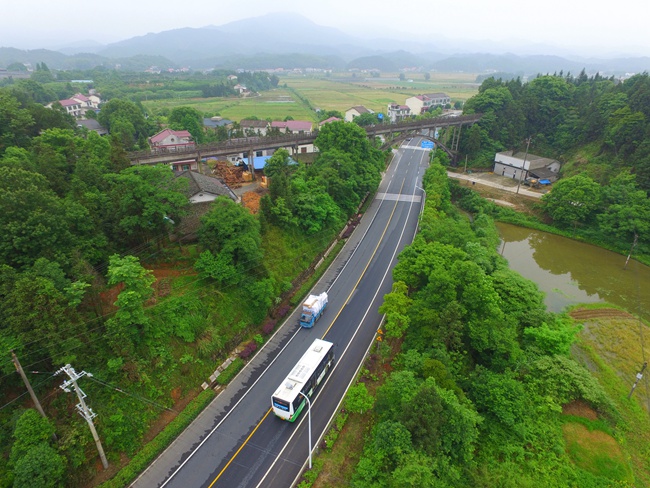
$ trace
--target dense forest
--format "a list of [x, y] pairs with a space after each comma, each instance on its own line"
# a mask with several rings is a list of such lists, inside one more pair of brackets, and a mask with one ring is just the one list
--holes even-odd
[[[644, 262], [648, 262], [650, 238], [650, 203], [646, 194], [650, 188], [650, 77], [646, 72], [622, 81], [595, 76], [590, 78], [582, 72], [578, 77], [557, 75], [540, 76], [525, 84], [518, 78], [505, 81], [492, 78], [483, 81], [478, 94], [467, 101], [464, 107], [464, 113], [483, 113], [482, 119], [463, 134], [462, 149], [469, 157], [471, 167], [491, 167], [496, 152], [512, 149], [523, 151], [530, 140], [530, 153], [559, 159], [564, 164], [560, 172], [563, 177], [541, 201], [546, 220], [573, 237], [578, 236], [620, 252], [637, 250]], [[466, 199], [464, 203], [470, 211], [482, 205], [477, 199], [473, 204]]]
[[[85, 421], [73, 411], [77, 398], [58, 389], [65, 377], [52, 375], [67, 363], [94, 376], [82, 379], [88, 402], [98, 415], [95, 422], [111, 465], [137, 454], [148, 429], [162, 412], [170, 412], [176, 401], [196, 395], [197, 388], [236, 345], [254, 337], [259, 344], [288, 309], [285, 302], [273, 320], [266, 318], [292, 287], [292, 282], [331, 242], [368, 192], [376, 190], [386, 157], [356, 124], [334, 123], [322, 130], [316, 142], [320, 155], [312, 165], [296, 164], [283, 149], [276, 152], [265, 169], [272, 182], [257, 216], [225, 197], [217, 200], [199, 220], [195, 241], [181, 241], [185, 222], [193, 217], [183, 179], [177, 179], [168, 166], [131, 167], [125, 152], [159, 129], [136, 102], [115, 97], [106, 103], [99, 116], [111, 130], [111, 136], [104, 138], [76, 127], [75, 121], [61, 110], [43, 108], [49, 96], [42, 83], [27, 81], [0, 88], [0, 356], [0, 399], [0, 486], [80, 486], [96, 472], [97, 451]], [[11, 350], [19, 357], [46, 409], [47, 420], [35, 412], [11, 360]], [[181, 110], [166, 121], [183, 126], [196, 114]], [[176, 279], [154, 274], [156, 269], [166, 265], [176, 271]], [[125, 479], [138, 474], [134, 466]], [[212, 396], [199, 396], [204, 405]]]

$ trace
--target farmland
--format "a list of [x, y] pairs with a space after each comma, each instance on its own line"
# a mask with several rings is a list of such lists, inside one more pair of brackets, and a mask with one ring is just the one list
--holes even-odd
[[315, 109], [344, 111], [352, 106], [362, 105], [376, 112], [385, 112], [387, 104], [394, 102], [403, 104], [407, 98], [421, 93], [444, 92], [451, 96], [452, 102], [459, 101], [463, 102], [478, 92], [478, 86], [475, 82], [476, 75], [468, 73], [433, 73], [428, 81], [424, 79], [424, 74], [418, 73], [408, 74], [405, 80], [400, 80], [398, 73], [386, 74], [376, 78], [359, 74], [352, 76], [348, 73], [332, 73], [331, 76], [294, 74], [281, 76], [278, 88], [255, 96], [242, 98], [177, 98], [162, 100], [143, 101], [142, 103], [149, 112], [155, 115], [180, 106], [190, 106], [208, 115], [219, 115], [225, 118], [237, 121], [252, 116], [262, 119], [280, 120], [290, 117], [296, 120], [318, 120]]

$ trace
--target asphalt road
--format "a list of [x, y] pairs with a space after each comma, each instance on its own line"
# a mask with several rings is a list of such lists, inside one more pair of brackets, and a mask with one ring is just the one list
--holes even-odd
[[328, 291], [329, 303], [326, 312], [312, 329], [299, 329], [297, 310], [230, 384], [188, 428], [134, 483], [133, 487], [289, 487], [296, 481], [308, 460], [308, 415], [306, 409], [294, 424], [277, 419], [270, 410], [270, 396], [316, 337], [335, 343], [336, 365], [312, 401], [312, 445], [317, 445], [331, 419], [339, 409], [340, 401], [359, 368], [361, 361], [374, 342], [381, 318], [377, 310], [392, 284], [391, 273], [398, 253], [414, 236], [421, 207], [421, 177], [427, 164], [429, 152], [414, 146], [420, 141], [416, 138], [397, 152], [382, 181], [378, 194], [343, 250], [312, 292]]

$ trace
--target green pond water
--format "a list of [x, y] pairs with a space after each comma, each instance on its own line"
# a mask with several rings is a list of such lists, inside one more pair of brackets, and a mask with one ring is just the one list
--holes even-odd
[[498, 251], [508, 261], [511, 268], [523, 276], [535, 282], [546, 295], [545, 304], [550, 311], [559, 312], [569, 305], [581, 303], [608, 302], [619, 306], [650, 321], [650, 268], [631, 259], [626, 270], [624, 268], [626, 257], [594, 246], [559, 236], [503, 223], [497, 223], [502, 241]]

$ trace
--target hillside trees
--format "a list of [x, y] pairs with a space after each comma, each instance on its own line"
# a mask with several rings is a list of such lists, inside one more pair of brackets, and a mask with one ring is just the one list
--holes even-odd
[[98, 118], [99, 122], [110, 131], [112, 135], [118, 137], [124, 148], [128, 150], [133, 150], [137, 148], [146, 149], [146, 147], [141, 147], [140, 141], [144, 140], [153, 134], [155, 127], [145, 117], [142, 108], [131, 101], [115, 98], [104, 104]]
[[253, 275], [263, 256], [261, 245], [260, 225], [257, 219], [244, 208], [226, 197], [219, 197], [214, 203], [212, 209], [202, 217], [199, 232], [199, 240], [204, 250], [196, 264], [198, 270], [223, 285], [235, 284], [243, 281], [246, 275]]
[[203, 115], [197, 110], [191, 107], [176, 107], [171, 112], [168, 118], [170, 128], [176, 130], [188, 130], [196, 143], [199, 144], [204, 143], [205, 135], [203, 128]]
[[554, 186], [552, 192], [545, 194], [542, 198], [542, 203], [545, 211], [552, 217], [554, 221], [561, 225], [575, 225], [579, 222], [584, 222], [588, 220], [599, 206], [601, 189], [597, 183], [587, 176], [583, 175], [577, 175], [572, 177], [563, 179], [557, 182]]
[[577, 76], [547, 75], [539, 76], [527, 83], [516, 80], [486, 79], [479, 89], [479, 93], [467, 101], [464, 108], [465, 113], [484, 113], [483, 118], [461, 137], [461, 149], [475, 160], [476, 165], [490, 165], [495, 152], [505, 149], [515, 149], [525, 137], [535, 136], [535, 150], [552, 157], [571, 154], [584, 145], [593, 143], [602, 150], [591, 158], [605, 169], [598, 177], [603, 185], [623, 169], [637, 174], [640, 187], [645, 190], [650, 189], [650, 172], [648, 136], [650, 129], [650, 75], [646, 73], [635, 75], [619, 83], [596, 75], [590, 78], [584, 72]]
[[380, 180], [380, 172], [383, 165], [383, 153], [377, 149], [368, 141], [365, 131], [357, 125], [343, 122], [333, 122], [324, 126], [315, 142], [320, 151], [317, 161], [309, 168], [291, 163], [287, 151], [279, 150], [269, 159], [265, 172], [271, 179], [269, 186], [270, 193], [262, 198], [260, 205], [265, 220], [288, 229], [296, 228], [307, 235], [312, 235], [327, 228], [333, 228], [342, 224], [344, 218], [351, 215], [367, 192], [376, 188]]
[[109, 192], [112, 204], [112, 214], [106, 217], [112, 221], [108, 231], [115, 242], [122, 240], [123, 245], [135, 245], [155, 239], [159, 240], [167, 236], [172, 221], [178, 221], [185, 213], [189, 202], [187, 197], [183, 192], [187, 184], [186, 180], [176, 178], [169, 167], [160, 165], [156, 166], [140, 166], [128, 168], [117, 174], [109, 174], [105, 177], [112, 183]]
[[[431, 229], [418, 235], [413, 244], [404, 249], [394, 270], [394, 288], [385, 298], [382, 310], [387, 313], [386, 340], [391, 320], [404, 325], [401, 352], [392, 364], [394, 370], [378, 390], [374, 411], [377, 418], [352, 481], [353, 486], [468, 486], [491, 485], [495, 479], [508, 479], [516, 486], [525, 484], [527, 479], [544, 480], [544, 484], [563, 486], [567, 477], [580, 480], [582, 471], [566, 457], [557, 413], [565, 402], [581, 399], [603, 412], [611, 412], [610, 401], [585, 369], [568, 356], [577, 331], [567, 319], [546, 313], [542, 295], [533, 284], [513, 273], [496, 253], [493, 239], [486, 234], [490, 219], [485, 214], [478, 214], [468, 232], [465, 217], [455, 211], [448, 201], [447, 178], [435, 159], [422, 180], [428, 195], [421, 226]], [[459, 232], [464, 238], [456, 240], [446, 235]], [[435, 226], [441, 226], [446, 232], [434, 233]]]

